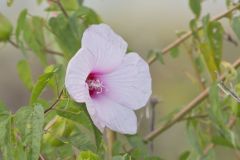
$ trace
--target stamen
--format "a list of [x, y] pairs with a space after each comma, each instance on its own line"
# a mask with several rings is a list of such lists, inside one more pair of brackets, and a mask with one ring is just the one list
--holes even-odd
[[101, 80], [97, 74], [91, 73], [87, 78], [86, 82], [88, 86], [89, 92], [89, 93], [92, 98], [102, 94], [103, 93], [105, 89], [103, 81]]

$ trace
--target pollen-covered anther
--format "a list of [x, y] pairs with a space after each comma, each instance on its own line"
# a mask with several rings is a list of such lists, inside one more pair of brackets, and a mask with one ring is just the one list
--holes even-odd
[[89, 79], [91, 80], [87, 80], [87, 84], [88, 84], [89, 91], [93, 91], [97, 94], [99, 94], [103, 92], [103, 88], [104, 88], [103, 82], [98, 79], [92, 79], [94, 80]]

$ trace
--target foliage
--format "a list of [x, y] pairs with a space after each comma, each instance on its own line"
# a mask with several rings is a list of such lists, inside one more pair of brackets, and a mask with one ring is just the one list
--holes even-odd
[[[15, 27], [4, 15], [0, 12], [0, 42], [9, 43], [20, 49], [24, 55], [17, 65], [17, 69], [19, 77], [30, 94], [29, 104], [24, 105], [15, 113], [11, 113], [4, 104], [0, 102], [0, 156], [5, 160], [12, 160], [19, 159], [23, 160], [56, 159], [69, 160], [73, 159], [82, 160], [98, 160], [106, 158], [107, 147], [102, 134], [94, 125], [86, 110], [86, 106], [72, 101], [64, 88], [64, 79], [67, 63], [81, 46], [81, 40], [83, 32], [89, 25], [101, 23], [101, 19], [95, 11], [83, 5], [82, 0], [37, 0], [37, 4], [48, 3], [46, 10], [51, 16], [47, 18], [33, 15], [25, 9], [19, 14], [17, 22]], [[240, 116], [240, 103], [236, 101], [240, 92], [240, 72], [236, 68], [239, 64], [234, 66], [223, 59], [223, 46], [225, 39], [226, 30], [219, 19], [226, 17], [237, 38], [240, 39], [240, 29], [239, 2], [234, 3], [230, 0], [226, 0], [227, 8], [238, 6], [224, 15], [212, 20], [209, 14], [203, 15], [201, 0], [189, 0], [189, 7], [193, 14], [193, 19], [189, 21], [190, 37], [188, 32], [179, 33], [176, 41], [162, 50], [154, 49], [150, 50], [147, 57], [149, 64], [157, 60], [163, 65], [167, 62], [162, 58], [167, 52], [175, 59], [183, 51], [189, 54], [200, 88], [199, 92], [209, 91], [207, 100], [203, 98], [190, 109], [184, 110], [181, 114], [181, 109], [170, 113], [164, 121], [166, 125], [173, 124], [179, 121], [186, 121], [186, 130], [191, 148], [181, 153], [178, 160], [205, 159], [215, 159], [214, 146], [219, 145], [235, 150], [239, 150], [239, 134], [234, 126]], [[113, 160], [163, 160], [159, 156], [151, 156], [151, 149], [144, 143], [152, 140], [138, 134], [132, 136], [126, 135], [118, 136], [113, 145]], [[37, 56], [42, 65], [43, 72], [35, 81], [33, 77], [29, 57], [32, 53]], [[46, 90], [51, 91], [54, 95], [46, 99], [42, 95]], [[233, 88], [226, 87], [223, 93], [219, 88], [225, 88], [219, 83], [220, 79], [226, 85]], [[5, 3], [10, 7], [14, 4], [14, 0], [9, 0]], [[180, 118], [172, 122], [176, 114]], [[223, 74], [225, 78], [218, 77]]]

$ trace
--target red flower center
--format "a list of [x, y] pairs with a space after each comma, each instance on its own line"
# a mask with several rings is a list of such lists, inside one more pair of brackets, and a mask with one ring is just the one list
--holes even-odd
[[86, 81], [87, 84], [89, 89], [89, 93], [92, 98], [94, 98], [102, 94], [105, 90], [103, 82], [100, 77], [99, 74], [95, 73], [90, 73], [87, 78]]

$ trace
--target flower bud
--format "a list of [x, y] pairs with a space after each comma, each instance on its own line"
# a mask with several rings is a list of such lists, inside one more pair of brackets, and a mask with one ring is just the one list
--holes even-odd
[[0, 12], [0, 43], [1, 41], [5, 41], [9, 40], [11, 34], [13, 29], [12, 25], [8, 19], [2, 14]]

